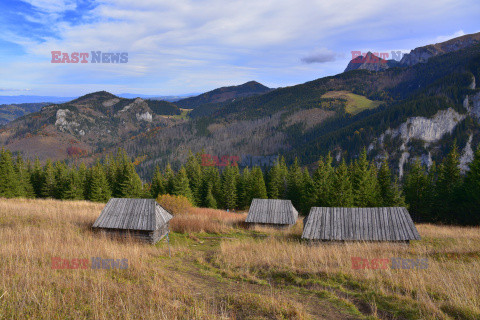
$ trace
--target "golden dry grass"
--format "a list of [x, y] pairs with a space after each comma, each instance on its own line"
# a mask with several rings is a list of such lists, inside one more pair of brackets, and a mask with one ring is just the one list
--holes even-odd
[[[89, 230], [104, 205], [81, 201], [70, 202], [51, 200], [0, 199], [0, 318], [64, 319], [68, 318], [119, 319], [298, 319], [478, 319], [480, 312], [480, 229], [429, 225], [418, 225], [422, 240], [408, 246], [385, 243], [355, 243], [310, 245], [299, 240], [302, 229], [301, 220], [292, 228], [284, 230], [261, 227], [244, 229], [242, 223], [246, 215], [219, 210], [192, 208], [172, 219], [171, 229], [185, 234], [173, 232], [170, 237], [172, 257], [168, 258], [168, 250], [164, 241], [154, 246], [134, 241], [108, 238]], [[351, 260], [353, 256], [368, 258], [428, 258], [428, 270], [352, 270]], [[101, 257], [105, 259], [128, 259], [128, 269], [97, 270], [89, 269], [55, 270], [50, 267], [53, 256], [67, 259]], [[204, 232], [221, 234], [212, 237]]]
[[[153, 246], [130, 240], [121, 241], [104, 237], [99, 234], [92, 233], [89, 229], [101, 211], [104, 205], [80, 201], [66, 202], [51, 200], [0, 200], [0, 318], [33, 318], [56, 319], [76, 318], [115, 319], [132, 319], [143, 318], [156, 319], [189, 318], [216, 319], [221, 313], [221, 307], [201, 299], [197, 299], [188, 289], [188, 280], [178, 276], [162, 267], [161, 259], [169, 255], [166, 247]], [[51, 257], [59, 257], [66, 259], [100, 257], [107, 259], [128, 259], [129, 268], [125, 270], [118, 269], [114, 270], [51, 270]], [[173, 247], [174, 253], [179, 255], [183, 251], [182, 247]]]
[[[467, 318], [475, 319], [480, 313], [480, 227], [473, 228], [438, 226], [424, 224], [417, 227], [423, 239], [410, 245], [386, 243], [355, 243], [307, 245], [301, 242], [289, 240], [285, 237], [270, 237], [265, 240], [248, 239], [236, 242], [223, 242], [216, 261], [226, 270], [233, 270], [245, 277], [260, 277], [267, 272], [322, 275], [328, 278], [336, 278], [340, 275], [363, 283], [380, 295], [397, 297], [401, 301], [405, 299], [420, 302], [425, 318], [449, 319], [445, 311]], [[369, 259], [384, 258], [428, 258], [428, 269], [375, 269], [353, 270], [351, 257], [360, 257]], [[294, 234], [299, 230], [292, 230]]]
[[175, 219], [172, 219], [170, 224], [172, 232], [173, 231], [184, 233], [200, 232], [215, 233], [225, 233], [232, 232], [234, 228], [242, 225], [246, 218], [246, 213], [233, 213], [215, 209], [197, 208], [190, 208], [187, 213], [175, 215]]

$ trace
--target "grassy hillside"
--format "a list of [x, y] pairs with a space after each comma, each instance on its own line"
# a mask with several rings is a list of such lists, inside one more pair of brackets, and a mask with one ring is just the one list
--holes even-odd
[[350, 114], [354, 115], [362, 111], [370, 109], [375, 109], [383, 102], [379, 101], [373, 101], [363, 96], [355, 94], [345, 91], [329, 91], [322, 96], [322, 98], [340, 99], [345, 100], [346, 105], [345, 106], [345, 111]]
[[[22, 318], [57, 319], [73, 318], [118, 319], [336, 319], [478, 319], [480, 315], [480, 229], [425, 225], [417, 226], [423, 239], [408, 246], [383, 243], [379, 244], [365, 243], [309, 245], [300, 241], [301, 221], [290, 230], [282, 231], [259, 228], [251, 230], [242, 226], [246, 215], [207, 209], [190, 209], [172, 220], [170, 237], [172, 257], [168, 258], [168, 250], [165, 240], [154, 246], [129, 240], [118, 240], [106, 238], [89, 230], [104, 205], [85, 202], [66, 202], [50, 200], [0, 200], [0, 318]], [[352, 270], [351, 257], [376, 258], [428, 258], [428, 270]], [[88, 259], [99, 257], [106, 259], [128, 259], [128, 268], [123, 270], [70, 269], [56, 270], [51, 268], [51, 257]]]

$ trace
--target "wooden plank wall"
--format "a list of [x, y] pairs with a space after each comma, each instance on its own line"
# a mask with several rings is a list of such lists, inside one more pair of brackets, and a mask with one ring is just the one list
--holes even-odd
[[270, 199], [253, 199], [246, 221], [248, 223], [268, 224], [291, 225], [295, 224], [298, 217], [298, 212], [293, 206], [290, 200]]
[[366, 208], [344, 208], [312, 207], [308, 217], [304, 221], [304, 228], [302, 238], [308, 239], [327, 240], [336, 240], [340, 241], [347, 240], [386, 241], [399, 241], [420, 240], [420, 236], [406, 208], [400, 207]]

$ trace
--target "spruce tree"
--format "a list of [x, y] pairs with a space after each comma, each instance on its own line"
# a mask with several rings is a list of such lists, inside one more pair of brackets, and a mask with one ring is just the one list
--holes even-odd
[[204, 203], [207, 208], [211, 208], [216, 209], [217, 207], [217, 202], [214, 197], [212, 191], [212, 183], [210, 182], [208, 182], [207, 187], [207, 194], [205, 198], [205, 203]]
[[461, 220], [462, 224], [473, 224], [477, 225], [480, 224], [480, 145], [475, 152], [473, 161], [469, 165], [469, 170], [466, 174], [463, 189], [465, 193], [465, 201], [464, 209], [465, 207], [465, 212]]
[[294, 207], [300, 208], [302, 199], [303, 199], [304, 185], [302, 169], [300, 167], [298, 163], [298, 159], [296, 158], [293, 164], [289, 169], [288, 177], [287, 190], [287, 197], [291, 200]]
[[0, 197], [11, 198], [18, 197], [22, 196], [22, 187], [17, 174], [15, 171], [14, 166], [12, 160], [12, 156], [10, 151], [6, 151], [2, 149], [0, 152]]
[[165, 183], [166, 185], [166, 183], [164, 178], [158, 166], [157, 166], [154, 173], [152, 180], [151, 189], [151, 196], [155, 199], [160, 195], [162, 195], [166, 193]]
[[140, 198], [144, 195], [142, 182], [139, 176], [136, 171], [133, 162], [125, 162], [123, 166], [122, 172], [119, 179], [120, 183], [121, 197], [126, 198]]
[[174, 180], [173, 183], [173, 194], [175, 195], [179, 195], [183, 196], [187, 198], [193, 203], [193, 195], [191, 190], [190, 187], [189, 181], [185, 168], [184, 169], [183, 165], [176, 175]]
[[267, 181], [267, 189], [268, 197], [271, 199], [278, 199], [280, 198], [280, 194], [282, 190], [283, 184], [282, 186], [283, 182], [281, 179], [280, 165], [278, 161], [269, 169], [267, 176], [268, 177]]
[[451, 151], [443, 161], [438, 170], [438, 177], [436, 185], [436, 194], [437, 198], [436, 201], [437, 207], [436, 214], [436, 219], [446, 222], [457, 222], [459, 218], [455, 216], [457, 209], [460, 189], [462, 182], [462, 178], [459, 166], [459, 155], [455, 142]]
[[389, 166], [388, 159], [389, 158], [385, 157], [383, 162], [378, 173], [378, 181], [379, 193], [381, 201], [380, 205], [386, 207], [401, 206], [405, 205], [404, 199], [399, 189], [397, 180], [392, 180], [392, 175]]
[[83, 200], [83, 184], [80, 177], [80, 171], [76, 167], [72, 167], [67, 173], [64, 180], [64, 184], [62, 190], [61, 199], [76, 200]]
[[54, 164], [55, 187], [54, 190], [54, 197], [57, 199], [64, 199], [63, 196], [65, 192], [64, 188], [68, 183], [68, 169], [66, 165], [63, 161], [59, 161]]
[[354, 199], [352, 187], [352, 184], [350, 180], [350, 175], [348, 171], [348, 168], [343, 158], [341, 164], [336, 168], [334, 177], [333, 181], [333, 185], [331, 197], [331, 206], [336, 207], [352, 207], [354, 204]]
[[379, 200], [377, 180], [376, 173], [376, 168], [368, 162], [367, 157], [366, 151], [364, 148], [358, 160], [354, 162], [352, 173], [352, 181], [354, 196], [354, 205], [357, 207], [374, 207], [378, 206]]
[[250, 205], [251, 201], [255, 198], [263, 199], [267, 199], [267, 194], [265, 182], [262, 171], [259, 166], [255, 166], [250, 173], [249, 181], [249, 198], [248, 196], [249, 201], [248, 204]]
[[185, 167], [189, 181], [193, 196], [195, 205], [201, 205], [201, 201], [200, 190], [202, 183], [202, 175], [201, 158], [200, 154], [194, 155], [189, 150], [189, 155]]
[[42, 167], [38, 158], [35, 159], [30, 179], [31, 183], [32, 184], [35, 195], [35, 197], [42, 197], [43, 183], [43, 171]]
[[56, 184], [54, 169], [52, 161], [49, 159], [47, 159], [46, 163], [43, 170], [42, 184], [41, 195], [44, 198], [55, 198]]
[[167, 165], [164, 172], [165, 186], [165, 190], [166, 194], [174, 194], [174, 189], [173, 191], [174, 185], [175, 175], [171, 167], [170, 163], [167, 163]]
[[110, 199], [111, 195], [110, 188], [107, 180], [106, 175], [100, 163], [98, 161], [97, 164], [89, 169], [87, 174], [86, 193], [86, 198], [91, 201], [98, 202], [106, 202]]
[[325, 161], [321, 158], [319, 161], [318, 166], [313, 175], [313, 181], [315, 186], [314, 205], [321, 207], [326, 207], [330, 206], [333, 188], [334, 172], [332, 165], [332, 159], [329, 153], [325, 159]]
[[307, 168], [305, 168], [303, 172], [303, 184], [304, 188], [302, 194], [302, 199], [300, 209], [304, 214], [308, 214], [310, 210], [311, 207], [315, 206], [315, 203], [316, 191], [314, 182]]
[[224, 170], [222, 174], [222, 202], [225, 209], [233, 209], [237, 207], [237, 181], [238, 175], [237, 177], [234, 167], [227, 166]]
[[287, 199], [287, 195], [288, 175], [288, 168], [285, 161], [283, 155], [280, 159], [279, 164], [279, 178], [280, 182], [279, 197], [281, 199]]
[[16, 159], [14, 168], [20, 183], [20, 194], [22, 197], [33, 198], [35, 197], [35, 193], [32, 185], [30, 179], [30, 174], [27, 168], [23, 159], [19, 154]]
[[250, 169], [247, 167], [242, 170], [241, 178], [240, 176], [237, 185], [237, 189], [238, 199], [237, 201], [239, 209], [243, 210], [249, 206], [251, 202], [250, 195], [252, 193], [251, 178], [251, 173]]

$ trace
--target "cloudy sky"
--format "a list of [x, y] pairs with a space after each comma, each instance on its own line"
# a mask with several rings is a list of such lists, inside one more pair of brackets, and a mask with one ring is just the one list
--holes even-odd
[[[173, 95], [206, 91], [222, 86], [240, 84], [250, 80], [256, 80], [270, 87], [287, 86], [342, 72], [351, 58], [351, 51], [374, 52], [408, 51], [416, 47], [449, 39], [456, 36], [480, 31], [479, 15], [480, 4], [479, 0], [457, 0], [349, 1], [229, 0], [102, 0], [98, 1], [70, 0], [28, 0], [22, 1], [0, 0], [0, 95], [39, 95], [76, 96], [95, 91], [106, 90], [115, 93], [130, 93], [160, 95]], [[122, 64], [93, 63], [61, 64], [51, 63], [51, 51], [72, 52], [128, 52], [128, 63]]]

